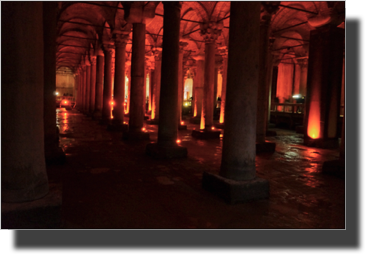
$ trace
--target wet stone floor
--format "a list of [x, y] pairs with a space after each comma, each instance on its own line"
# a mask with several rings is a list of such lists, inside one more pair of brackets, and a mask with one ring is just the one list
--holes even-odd
[[221, 199], [201, 188], [201, 178], [204, 171], [218, 173], [221, 161], [222, 137], [218, 140], [198, 140], [191, 137], [191, 131], [199, 127], [185, 122], [189, 128], [179, 132], [180, 145], [188, 148], [188, 157], [184, 159], [157, 160], [145, 155], [145, 147], [150, 142], [155, 142], [157, 138], [157, 125], [146, 125], [151, 141], [122, 141], [120, 132], [108, 132], [105, 126], [76, 110], [57, 109], [57, 124], [60, 130], [60, 144], [66, 154], [67, 162], [63, 165], [51, 165], [47, 167], [49, 184], [62, 187], [61, 228], [92, 229], [154, 228], [159, 229], [245, 229], [249, 228], [266, 229], [343, 229], [345, 225], [345, 181], [336, 177], [320, 173], [324, 161], [338, 159], [339, 151], [306, 147], [302, 145], [302, 135], [283, 129], [276, 129], [277, 135], [266, 140], [276, 142], [276, 151], [271, 154], [261, 154], [256, 157], [257, 175], [268, 180], [270, 184], [270, 199], [232, 205], [228, 205]]

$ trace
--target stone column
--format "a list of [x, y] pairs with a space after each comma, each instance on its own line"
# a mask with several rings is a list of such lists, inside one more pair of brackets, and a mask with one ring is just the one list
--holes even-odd
[[96, 82], [96, 73], [97, 69], [96, 66], [97, 60], [97, 56], [91, 56], [91, 69], [90, 88], [90, 92], [89, 111], [90, 115], [92, 116], [95, 110], [95, 100]]
[[121, 130], [123, 129], [124, 115], [124, 108], [125, 86], [125, 51], [127, 40], [127, 34], [121, 33], [116, 32], [114, 36], [115, 36], [115, 62], [114, 85], [114, 95], [113, 99], [114, 103], [113, 108], [113, 118], [112, 122], [113, 126], [109, 126], [108, 129], [114, 129]]
[[150, 81], [149, 82], [149, 114], [150, 116], [152, 111], [153, 97], [153, 89], [155, 78], [155, 73], [154, 66], [150, 68], [149, 76]]
[[55, 92], [56, 88], [56, 22], [56, 15], [55, 10], [57, 7], [57, 2], [43, 2], [43, 28], [44, 50], [43, 66], [44, 68], [44, 108], [44, 146], [46, 163], [57, 163], [62, 164], [65, 160], [65, 155], [63, 151], [59, 146], [59, 137], [57, 133], [56, 116], [56, 96]]
[[154, 53], [155, 55], [155, 68], [154, 79], [152, 87], [153, 88], [152, 99], [152, 106], [151, 119], [150, 123], [155, 124], [153, 123], [158, 123], [159, 115], [159, 107], [160, 95], [161, 75], [161, 56], [162, 58], [161, 51], [163, 49], [156, 49]]
[[201, 24], [201, 33], [204, 37], [205, 45], [205, 57], [204, 90], [202, 106], [201, 122], [200, 126], [200, 130], [195, 130], [191, 133], [193, 137], [202, 139], [219, 138], [220, 131], [213, 130], [213, 118], [214, 102], [213, 98], [214, 94], [215, 61], [215, 42], [218, 37], [221, 33], [223, 26], [222, 22], [218, 23], [212, 22], [209, 22]]
[[269, 49], [269, 31], [271, 16], [268, 14], [264, 14], [262, 23], [260, 21], [260, 35], [259, 58], [259, 73], [258, 88], [257, 99], [256, 140], [256, 153], [265, 152], [274, 152], [275, 150], [276, 143], [272, 142], [266, 142], [265, 138], [267, 130], [268, 118], [269, 94], [269, 89], [271, 60], [269, 57], [270, 54]]
[[193, 58], [196, 60], [196, 73], [194, 81], [194, 87], [193, 102], [195, 107], [194, 108], [194, 113], [193, 118], [189, 120], [191, 123], [200, 124], [200, 120], [202, 109], [203, 94], [204, 84], [204, 56], [202, 55], [198, 55]]
[[49, 192], [49, 188], [45, 162], [44, 149], [44, 59], [43, 2], [3, 2], [1, 6], [2, 28], [2, 37], [7, 37], [1, 41], [2, 61], [2, 68], [6, 68], [6, 73], [2, 72], [1, 95], [2, 106], [1, 115], [1, 129], [2, 133], [1, 148], [1, 166], [2, 170], [1, 183], [1, 199], [2, 203], [13, 202], [23, 202], [35, 200], [43, 197]]
[[307, 84], [307, 77], [308, 63], [308, 59], [306, 58], [299, 61], [300, 63], [301, 68], [300, 83], [300, 87], [299, 89], [301, 95], [306, 96]]
[[143, 23], [133, 23], [132, 53], [131, 68], [131, 87], [130, 102], [129, 125], [129, 132], [124, 132], [123, 137], [124, 140], [149, 140], [149, 134], [143, 130], [144, 126], [144, 121], [145, 111], [144, 107], [145, 103], [145, 93], [144, 89], [145, 73], [145, 29], [146, 25]]
[[82, 69], [78, 68], [76, 74], [76, 90], [75, 107], [78, 111], [80, 109], [80, 105], [81, 95], [81, 70]]
[[103, 97], [103, 82], [104, 62], [104, 56], [103, 52], [100, 48], [97, 53], [96, 72], [96, 82], [95, 99], [95, 103], [94, 118], [99, 119], [100, 119], [102, 115]]
[[147, 145], [146, 152], [147, 154], [157, 158], [179, 158], [187, 156], [187, 149], [178, 145], [177, 143], [178, 121], [178, 110], [177, 106], [178, 98], [178, 68], [179, 46], [180, 17], [181, 7], [180, 2], [163, 2], [164, 8], [164, 21], [163, 26], [165, 30], [163, 38], [162, 67], [160, 101], [160, 115], [158, 133], [158, 139], [157, 143], [152, 143]]
[[224, 124], [225, 108], [226, 86], [227, 88], [227, 78], [228, 58], [228, 49], [226, 48], [224, 48], [221, 53], [222, 53], [223, 61], [223, 72], [222, 77], [223, 81], [222, 85], [221, 100], [220, 113], [219, 122], [220, 124]]
[[112, 89], [112, 57], [114, 49], [114, 46], [111, 44], [105, 44], [104, 47], [104, 62], [105, 60], [104, 69], [104, 82], [103, 101], [102, 116], [102, 120], [105, 122], [110, 122], [111, 118], [111, 111]]
[[222, 155], [222, 162], [219, 175], [204, 173], [202, 181], [202, 187], [219, 195], [229, 203], [234, 203], [269, 197], [269, 186], [268, 182], [256, 176], [255, 162], [256, 152], [255, 146], [256, 128], [256, 118], [259, 68], [259, 46], [260, 2], [231, 2], [230, 17], [230, 27], [227, 86], [225, 117], [225, 125]]
[[87, 57], [86, 56], [86, 61], [85, 59], [86, 65], [86, 101], [85, 112], [86, 114], [90, 114], [90, 106], [91, 82], [91, 64]]
[[178, 129], [180, 130], [187, 129], [186, 125], [183, 125], [182, 116], [183, 99], [184, 95], [184, 85], [183, 64], [183, 51], [184, 47], [189, 43], [185, 42], [180, 42], [179, 45], [178, 67], [178, 104], [177, 102], [178, 110]]
[[340, 108], [340, 102], [342, 78], [343, 51], [344, 49], [344, 30], [333, 26], [327, 25], [311, 31], [310, 37], [309, 56], [309, 61], [307, 81], [307, 87], [304, 141], [305, 145], [322, 147], [323, 148], [329, 148], [338, 147], [338, 123]]
[[83, 60], [82, 61], [81, 68], [82, 72], [81, 83], [82, 94], [81, 103], [81, 112], [84, 113], [85, 113], [86, 105], [86, 98], [87, 94], [86, 89], [86, 83], [87, 79], [86, 74], [86, 66]]

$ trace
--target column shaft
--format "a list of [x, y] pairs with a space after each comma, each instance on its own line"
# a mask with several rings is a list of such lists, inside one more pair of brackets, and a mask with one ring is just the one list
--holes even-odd
[[105, 58], [104, 73], [104, 85], [103, 98], [102, 119], [105, 120], [110, 120], [111, 116], [111, 103], [110, 105], [112, 98], [112, 50], [110, 50], [106, 48], [104, 51]]
[[214, 92], [215, 62], [215, 40], [210, 42], [206, 42], [205, 49], [205, 61], [204, 92], [202, 108], [202, 115], [201, 119], [204, 119], [205, 130], [211, 130], [213, 122], [213, 96]]
[[125, 53], [126, 41], [116, 41], [115, 56], [115, 63], [114, 86], [114, 114], [113, 123], [118, 124], [123, 124], [124, 118], [124, 108], [125, 86]]
[[256, 176], [255, 164], [256, 150], [255, 144], [256, 138], [256, 120], [259, 68], [259, 31], [260, 9], [260, 2], [231, 2], [231, 15], [229, 45], [228, 68], [224, 135], [222, 157], [222, 162], [220, 171], [220, 175], [226, 178], [236, 180], [253, 180]]
[[129, 128], [130, 132], [141, 132], [143, 125], [145, 110], [144, 108], [145, 104], [145, 90], [144, 92], [145, 71], [145, 24], [139, 23], [134, 23], [133, 26], [132, 52], [131, 69], [131, 76], [130, 113]]
[[152, 114], [151, 119], [159, 119], [159, 107], [160, 97], [161, 77], [161, 53], [157, 53], [155, 57], [155, 74], [154, 72], [155, 79], [153, 85], [153, 93]]
[[201, 116], [202, 108], [203, 97], [204, 85], [204, 60], [200, 59], [201, 60], [197, 60], [197, 68], [195, 85], [194, 92], [194, 105], [195, 103], [194, 117], [199, 117]]
[[90, 113], [90, 103], [91, 85], [91, 66], [89, 62], [90, 61], [85, 61], [89, 63], [87, 64], [86, 65], [86, 104], [85, 111], [86, 113]]
[[179, 50], [178, 63], [178, 104], [177, 102], [178, 110], [178, 125], [181, 125], [182, 119], [182, 113], [183, 97], [184, 93], [183, 92], [183, 68], [183, 49], [180, 48]]
[[96, 67], [97, 71], [96, 76], [96, 84], [95, 103], [95, 107], [94, 116], [98, 118], [100, 118], [102, 113], [103, 99], [103, 81], [104, 61], [104, 57], [102, 54], [98, 54], [97, 59]]
[[44, 65], [43, 16], [43, 2], [3, 2], [1, 6], [2, 28], [2, 36], [8, 39], [2, 39], [1, 49], [2, 67], [6, 69], [6, 73], [2, 73], [2, 85], [1, 96], [2, 104], [1, 127], [2, 131], [1, 152], [2, 156], [1, 167], [2, 171], [1, 182], [1, 202], [23, 202], [38, 199], [46, 195], [49, 190], [45, 161], [44, 150]]
[[225, 109], [226, 92], [227, 84], [227, 77], [228, 61], [228, 57], [229, 56], [225, 55], [223, 57], [223, 75], [222, 77], [223, 81], [222, 86], [221, 99], [220, 114], [219, 123], [224, 123]]
[[94, 113], [95, 109], [95, 105], [96, 87], [96, 76], [97, 68], [96, 66], [97, 62], [97, 58], [96, 56], [92, 56], [91, 59], [91, 69], [90, 88], [90, 102], [89, 111], [91, 115]]

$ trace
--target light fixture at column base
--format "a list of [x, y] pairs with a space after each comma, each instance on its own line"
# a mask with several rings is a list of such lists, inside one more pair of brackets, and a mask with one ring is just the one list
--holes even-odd
[[227, 204], [234, 204], [247, 202], [256, 200], [265, 199], [269, 197], [269, 182], [264, 179], [256, 177], [255, 179], [246, 181], [239, 181], [228, 179], [218, 175], [205, 172], [204, 171], [202, 181], [202, 188], [210, 192], [215, 194], [224, 200]]

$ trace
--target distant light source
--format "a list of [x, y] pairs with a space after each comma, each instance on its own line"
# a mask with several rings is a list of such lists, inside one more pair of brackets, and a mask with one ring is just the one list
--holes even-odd
[[181, 125], [185, 124], [183, 123], [185, 122], [181, 121]]
[[292, 96], [292, 98], [297, 99], [301, 98], [303, 96], [300, 94], [296, 94]]
[[109, 102], [111, 103], [109, 104], [114, 105], [114, 102], [112, 101]]
[[143, 126], [142, 131], [146, 131], [146, 128], [144, 127]]
[[59, 95], [59, 92], [55, 92], [55, 95]]
[[175, 141], [179, 144], [181, 141], [182, 140], [178, 139]]
[[216, 127], [211, 127], [212, 130], [216, 129], [214, 128]]

